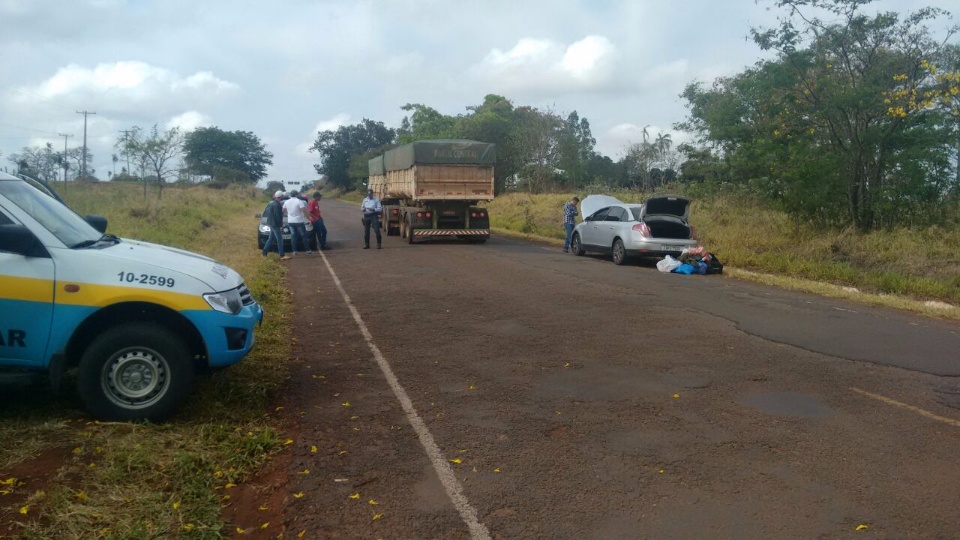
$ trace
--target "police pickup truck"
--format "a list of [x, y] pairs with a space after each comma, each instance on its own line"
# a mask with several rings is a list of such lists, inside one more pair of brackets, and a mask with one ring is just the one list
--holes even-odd
[[80, 217], [41, 184], [0, 172], [0, 383], [46, 375], [56, 389], [65, 370], [75, 369], [79, 395], [90, 412], [100, 420], [162, 420], [172, 415], [188, 396], [196, 373], [232, 365], [246, 356], [254, 344], [254, 328], [264, 317], [238, 273], [206, 257], [178, 249], [106, 235], [106, 219], [94, 216]]

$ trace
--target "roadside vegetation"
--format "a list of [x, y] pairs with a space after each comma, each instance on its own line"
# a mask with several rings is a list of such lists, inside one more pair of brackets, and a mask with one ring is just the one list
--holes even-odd
[[[284, 271], [274, 258], [263, 260], [255, 246], [255, 215], [266, 201], [262, 191], [249, 187], [220, 190], [205, 188], [167, 188], [159, 201], [152, 191], [145, 204], [141, 187], [129, 184], [71, 184], [59, 191], [69, 205], [81, 214], [96, 213], [109, 218], [109, 233], [174, 246], [209, 255], [239, 271], [268, 316], [257, 330], [257, 344], [251, 354], [240, 363], [210, 377], [199, 377], [191, 398], [176, 417], [164, 424], [95, 422], [84, 414], [71, 379], [64, 380], [59, 398], [33, 387], [5, 392], [0, 409], [0, 482], [7, 481], [0, 504], [8, 532], [22, 538], [221, 538], [224, 534], [220, 506], [229, 502], [232, 487], [254, 473], [268, 457], [283, 447], [284, 439], [269, 406], [269, 397], [287, 376], [286, 361], [289, 355], [288, 296], [284, 284]], [[50, 466], [49, 479], [36, 486], [13, 479], [18, 468], [37, 477], [39, 469]]]
[[[658, 194], [676, 194], [691, 198], [691, 221], [701, 242], [738, 276], [795, 288], [865, 300], [871, 299], [843, 288], [853, 287], [876, 296], [873, 301], [918, 310], [931, 315], [960, 318], [960, 310], [931, 308], [923, 302], [934, 301], [960, 306], [960, 260], [955, 253], [955, 247], [960, 240], [960, 215], [952, 217], [942, 225], [878, 230], [863, 232], [854, 227], [840, 228], [821, 227], [799, 220], [748, 195], [733, 191], [675, 185], [660, 189]], [[561, 207], [574, 193], [548, 194], [511, 193], [499, 197], [489, 205], [492, 226], [496, 231], [562, 241]], [[612, 190], [601, 187], [586, 188], [576, 195], [603, 194], [612, 195], [626, 202], [640, 202], [652, 195], [632, 190]], [[917, 302], [898, 304], [892, 297], [883, 302], [881, 295], [897, 295]], [[836, 287], [818, 287], [803, 280], [830, 284]]]

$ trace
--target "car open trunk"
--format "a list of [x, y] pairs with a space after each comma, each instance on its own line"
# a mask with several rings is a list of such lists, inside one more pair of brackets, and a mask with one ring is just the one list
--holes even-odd
[[656, 238], [679, 239], [687, 239], [691, 238], [691, 228], [679, 219], [671, 216], [646, 216], [643, 220], [649, 228], [652, 237]]

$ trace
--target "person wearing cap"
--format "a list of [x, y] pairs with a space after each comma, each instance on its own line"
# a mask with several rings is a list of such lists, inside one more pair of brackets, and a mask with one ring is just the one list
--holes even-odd
[[375, 232], [377, 241], [377, 249], [381, 249], [381, 234], [380, 230], [379, 217], [382, 212], [382, 206], [380, 201], [374, 194], [374, 192], [371, 188], [368, 192], [367, 197], [362, 200], [361, 207], [363, 217], [364, 233], [364, 249], [370, 249], [370, 229], [373, 228]]
[[262, 251], [262, 256], [266, 257], [275, 241], [277, 245], [277, 251], [282, 261], [291, 258], [284, 254], [284, 249], [282, 233], [283, 227], [283, 216], [282, 201], [285, 195], [284, 191], [276, 191], [273, 197], [263, 211], [263, 215], [266, 219], [266, 224], [269, 226], [270, 232]]
[[304, 252], [308, 254], [312, 254], [307, 236], [307, 232], [305, 226], [307, 220], [306, 213], [307, 203], [299, 198], [299, 194], [296, 190], [290, 191], [290, 197], [283, 204], [283, 210], [287, 217], [287, 223], [291, 233], [291, 247], [292, 255], [296, 256], [298, 246], [302, 247]]
[[316, 237], [316, 245], [318, 250], [325, 250], [329, 249], [326, 242], [327, 230], [325, 226], [320, 207], [320, 202], [322, 195], [319, 191], [315, 191], [308, 206], [308, 217], [313, 226], [312, 234]]

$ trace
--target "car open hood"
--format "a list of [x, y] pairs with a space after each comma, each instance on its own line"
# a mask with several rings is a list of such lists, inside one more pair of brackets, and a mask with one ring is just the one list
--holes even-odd
[[684, 198], [675, 196], [663, 196], [649, 199], [644, 203], [641, 218], [650, 215], [666, 215], [675, 216], [687, 220], [689, 216], [689, 209], [690, 201]]
[[622, 202], [614, 197], [603, 195], [589, 195], [580, 202], [580, 211], [583, 218], [584, 219], [599, 210], [603, 208], [618, 204], [623, 204]]

